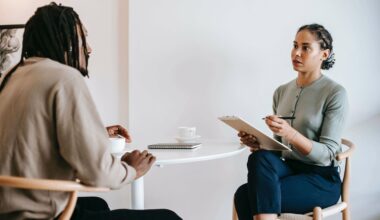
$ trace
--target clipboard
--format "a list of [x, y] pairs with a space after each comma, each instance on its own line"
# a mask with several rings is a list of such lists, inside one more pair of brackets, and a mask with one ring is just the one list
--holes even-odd
[[285, 145], [271, 137], [267, 136], [266, 134], [259, 130], [255, 128], [251, 125], [242, 119], [236, 116], [224, 116], [218, 118], [225, 123], [239, 132], [242, 131], [246, 133], [254, 135], [257, 139], [257, 140], [260, 144], [261, 149], [280, 151], [292, 151], [289, 147]]

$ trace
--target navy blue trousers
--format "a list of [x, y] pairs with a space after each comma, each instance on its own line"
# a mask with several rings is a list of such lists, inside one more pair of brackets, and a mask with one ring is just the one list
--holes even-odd
[[239, 220], [251, 220], [255, 214], [270, 213], [276, 214], [283, 213], [298, 213], [302, 214], [312, 211], [315, 206], [319, 206], [323, 208], [334, 204], [339, 200], [341, 189], [341, 181], [337, 167], [322, 167], [313, 165], [309, 165], [295, 160], [283, 160], [278, 153], [264, 150], [259, 150], [249, 156], [247, 165], [248, 169], [248, 183], [239, 187], [235, 194], [234, 201]]

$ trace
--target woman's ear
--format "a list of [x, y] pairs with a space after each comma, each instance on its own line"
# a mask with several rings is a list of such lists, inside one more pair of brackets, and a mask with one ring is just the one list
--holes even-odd
[[331, 51], [328, 49], [326, 49], [322, 51], [322, 55], [321, 60], [323, 61], [327, 60], [329, 56]]

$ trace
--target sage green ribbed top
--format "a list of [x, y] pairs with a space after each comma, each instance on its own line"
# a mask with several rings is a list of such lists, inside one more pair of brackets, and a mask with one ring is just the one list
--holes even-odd
[[308, 155], [304, 155], [297, 151], [293, 146], [289, 145], [285, 139], [275, 135], [275, 138], [292, 148], [293, 152], [283, 152], [282, 155], [285, 159], [292, 159], [299, 160], [305, 163], [322, 166], [329, 166], [333, 162], [334, 166], [339, 165], [335, 159], [336, 154], [342, 151], [341, 144], [341, 137], [348, 110], [348, 103], [346, 91], [343, 87], [326, 76], [322, 75], [319, 79], [304, 87], [298, 86], [295, 79], [286, 84], [282, 85], [276, 89], [273, 99], [273, 108], [274, 114], [284, 116], [295, 116], [295, 119], [288, 121], [297, 131], [312, 141], [312, 150]]

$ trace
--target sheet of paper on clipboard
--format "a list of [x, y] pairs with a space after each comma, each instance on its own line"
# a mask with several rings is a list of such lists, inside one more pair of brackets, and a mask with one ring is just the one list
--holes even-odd
[[292, 151], [289, 147], [285, 145], [271, 137], [267, 135], [258, 129], [254, 127], [242, 119], [236, 116], [222, 116], [224, 117], [219, 117], [219, 119], [234, 129], [239, 132], [242, 131], [255, 136], [260, 144], [260, 147], [267, 150], [286, 151]]

